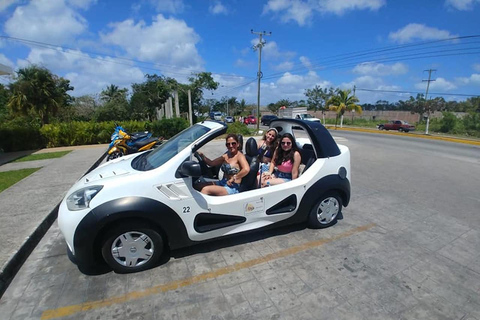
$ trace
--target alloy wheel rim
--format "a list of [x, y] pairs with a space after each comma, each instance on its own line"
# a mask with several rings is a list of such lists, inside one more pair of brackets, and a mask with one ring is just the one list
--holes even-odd
[[334, 220], [338, 214], [339, 212], [339, 204], [338, 200], [334, 197], [328, 197], [321, 202], [317, 209], [317, 217], [318, 221], [322, 224], [327, 224]]
[[132, 268], [142, 266], [150, 260], [154, 253], [155, 248], [153, 242], [149, 236], [144, 233], [136, 231], [130, 231], [122, 234], [113, 241], [111, 248], [111, 255], [117, 263], [123, 266]]

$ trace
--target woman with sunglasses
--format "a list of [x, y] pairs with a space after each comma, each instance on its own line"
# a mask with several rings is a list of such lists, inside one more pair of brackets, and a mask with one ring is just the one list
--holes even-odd
[[239, 145], [238, 136], [235, 134], [229, 134], [226, 139], [227, 153], [213, 160], [206, 157], [203, 153], [199, 152], [200, 156], [205, 163], [210, 166], [216, 166], [221, 165], [221, 169], [224, 173], [222, 181], [202, 183], [195, 185], [195, 188], [204, 194], [218, 196], [233, 194], [239, 193], [240, 184], [242, 179], [249, 173], [250, 169], [249, 165], [243, 153], [238, 151]]
[[301, 156], [298, 148], [296, 145], [294, 137], [290, 133], [286, 133], [281, 136], [280, 143], [273, 156], [273, 159], [270, 165], [269, 171], [262, 174], [262, 178], [261, 185], [262, 187], [280, 184], [297, 178], [299, 173], [299, 167], [301, 163]]

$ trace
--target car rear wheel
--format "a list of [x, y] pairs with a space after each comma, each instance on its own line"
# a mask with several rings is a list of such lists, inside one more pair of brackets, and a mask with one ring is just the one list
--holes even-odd
[[322, 195], [314, 206], [313, 206], [308, 218], [308, 226], [315, 229], [322, 228], [327, 228], [337, 223], [338, 216], [341, 212], [342, 208], [342, 202], [341, 198], [338, 193], [331, 191], [333, 192], [328, 192]]
[[398, 131], [400, 132], [404, 132], [404, 129], [403, 128], [399, 128]]
[[136, 272], [148, 269], [156, 265], [164, 251], [164, 242], [161, 235], [157, 231], [142, 223], [125, 223], [116, 227], [109, 231], [102, 245], [102, 256], [110, 267], [117, 273], [129, 273]]

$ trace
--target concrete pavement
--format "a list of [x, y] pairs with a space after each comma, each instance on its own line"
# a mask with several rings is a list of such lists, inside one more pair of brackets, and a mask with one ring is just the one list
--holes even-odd
[[54, 148], [40, 150], [32, 153], [40, 153], [70, 150], [73, 151], [61, 158], [13, 163], [5, 163], [33, 152], [20, 152], [1, 154], [0, 159], [0, 171], [7, 171], [28, 168], [40, 168], [39, 170], [0, 193], [0, 253], [0, 296], [1, 296], [25, 260], [55, 220], [57, 215], [57, 206], [69, 188], [99, 160], [103, 158], [108, 145], [94, 145], [90, 146]]

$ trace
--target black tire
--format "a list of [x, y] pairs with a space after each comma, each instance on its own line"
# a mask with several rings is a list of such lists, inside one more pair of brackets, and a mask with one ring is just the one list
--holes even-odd
[[317, 202], [312, 208], [310, 213], [308, 217], [308, 227], [315, 229], [326, 228], [331, 226], [337, 223], [338, 216], [341, 214], [342, 206], [342, 200], [338, 193], [333, 191], [331, 191], [322, 195]]
[[116, 151], [108, 155], [106, 161], [112, 160], [123, 156], [123, 153], [119, 151]]
[[384, 126], [379, 126], [378, 129], [380, 130], [384, 130]]
[[403, 132], [406, 131], [402, 128], [399, 128], [398, 130], [399, 132]]
[[106, 263], [117, 273], [130, 273], [142, 271], [156, 266], [158, 262], [165, 250], [164, 242], [162, 237], [158, 232], [147, 225], [142, 223], [133, 223], [129, 222], [117, 226], [107, 233], [102, 244], [102, 255]]

